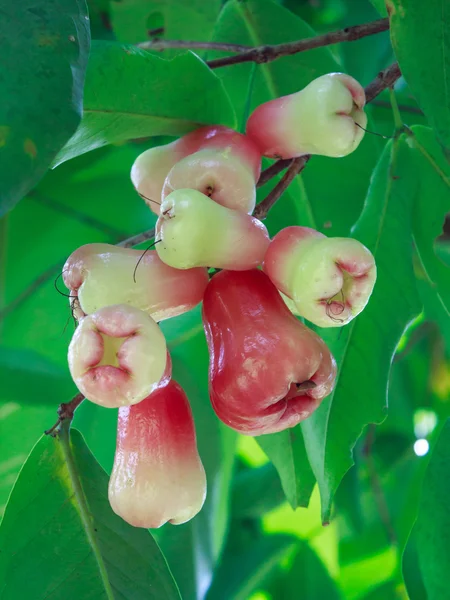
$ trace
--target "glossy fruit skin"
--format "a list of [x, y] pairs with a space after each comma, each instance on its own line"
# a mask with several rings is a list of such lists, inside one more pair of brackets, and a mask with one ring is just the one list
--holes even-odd
[[353, 238], [329, 238], [317, 231], [306, 227], [292, 226], [282, 230], [272, 239], [264, 260], [263, 269], [280, 291], [293, 300], [294, 312], [320, 327], [339, 327], [345, 325], [362, 312], [369, 300], [376, 281], [376, 266], [373, 254], [362, 244]]
[[330, 73], [314, 80], [301, 91], [269, 101], [257, 107], [248, 119], [246, 133], [255, 143], [263, 155], [268, 157], [288, 159], [309, 154], [315, 154], [332, 157], [340, 157], [348, 155], [356, 149], [364, 136], [364, 129], [367, 124], [367, 117], [363, 110], [365, 103], [365, 90], [354, 78], [342, 73]]
[[[324, 341], [294, 317], [286, 306], [276, 288], [262, 271], [255, 269], [244, 272], [223, 271], [213, 276], [207, 288], [203, 303], [203, 322], [210, 354], [209, 379], [210, 398], [215, 412], [224, 423], [243, 434], [253, 436], [278, 432], [294, 426], [309, 416], [334, 388], [336, 373], [336, 364]], [[312, 389], [298, 391], [296, 384], [302, 384], [310, 380], [316, 384]]]
[[229, 152], [227, 148], [219, 150], [207, 148], [189, 155], [175, 164], [168, 174], [162, 190], [162, 199], [177, 189], [189, 188], [197, 190], [206, 195], [219, 204], [228, 208], [251, 214], [255, 208], [256, 198], [256, 181], [250, 168], [240, 157]]
[[169, 172], [177, 162], [189, 155], [204, 149], [226, 151], [239, 159], [252, 171], [254, 180], [258, 179], [261, 168], [261, 155], [254, 142], [244, 135], [224, 126], [213, 125], [201, 127], [168, 144], [148, 149], [139, 155], [133, 164], [131, 171], [131, 181], [152, 212], [159, 215], [160, 211], [161, 196], [165, 180]]
[[70, 373], [79, 390], [92, 402], [108, 408], [115, 408], [138, 403], [170, 378], [171, 366], [164, 337], [156, 322], [149, 315], [138, 309], [125, 305], [114, 305], [105, 307], [81, 320], [69, 345], [68, 358]]
[[92, 313], [106, 306], [117, 304], [127, 304], [144, 311], [157, 321], [180, 315], [200, 303], [209, 280], [207, 270], [200, 268], [181, 271], [168, 266], [159, 257], [155, 250], [147, 251], [142, 258], [143, 251], [123, 248], [108, 244], [95, 243], [82, 246], [70, 255], [63, 269], [63, 281], [70, 291], [71, 304], [76, 296], [76, 318]]
[[156, 251], [163, 262], [177, 269], [188, 269], [205, 266], [225, 269], [246, 270], [261, 264], [270, 241], [266, 227], [258, 220], [250, 215], [223, 207], [198, 191], [189, 189], [178, 189], [164, 199], [161, 213], [156, 226], [156, 238], [161, 241], [156, 245]]
[[184, 523], [192, 518], [200, 511], [206, 497], [206, 481], [205, 472], [197, 449], [195, 428], [191, 410], [187, 397], [179, 384], [172, 380], [167, 385], [154, 392], [137, 405], [119, 408], [116, 452], [109, 487], [109, 500], [114, 511], [126, 521], [135, 527], [158, 528], [167, 522], [174, 524]]

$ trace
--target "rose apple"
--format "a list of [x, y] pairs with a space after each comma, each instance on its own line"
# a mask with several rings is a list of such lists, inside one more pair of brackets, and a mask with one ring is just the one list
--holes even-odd
[[323, 340], [294, 317], [286, 306], [277, 290], [268, 277], [261, 271], [255, 269], [244, 272], [223, 271], [213, 276], [206, 290], [203, 303], [203, 322], [210, 353], [209, 386], [212, 405], [219, 418], [230, 427], [246, 435], [258, 435], [277, 432], [294, 426], [309, 416], [333, 389], [336, 375], [336, 364]]
[[333, 157], [343, 157], [354, 151], [362, 140], [367, 122], [367, 117], [363, 110], [365, 103], [365, 90], [353, 77], [340, 73], [330, 73], [314, 80], [302, 90], [293, 94], [278, 98], [258, 106], [248, 119], [246, 133], [256, 144], [263, 155], [269, 157], [286, 159], [309, 154], [315, 154]]
[[165, 338], [155, 321], [143, 311], [127, 305], [112, 305], [104, 308], [82, 319], [75, 332], [69, 347], [68, 356], [70, 373], [79, 390], [92, 402], [110, 408], [132, 405], [138, 403], [165, 382], [170, 374]]
[[200, 510], [205, 500], [206, 490], [205, 472], [197, 450], [195, 429], [189, 402], [181, 386], [172, 380], [165, 386], [157, 390], [137, 405], [119, 408], [116, 452], [109, 487], [109, 500], [114, 511], [126, 521], [136, 527], [157, 528], [167, 522], [181, 524], [193, 518]]

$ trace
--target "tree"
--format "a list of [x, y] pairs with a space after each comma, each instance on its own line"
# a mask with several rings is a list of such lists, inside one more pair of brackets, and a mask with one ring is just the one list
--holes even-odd
[[[1, 454], [0, 599], [108, 598], [210, 600], [317, 598], [443, 600], [447, 597], [450, 515], [448, 508], [450, 432], [448, 419], [450, 331], [449, 310], [450, 118], [449, 102], [450, 6], [442, 0], [379, 1], [203, 0], [88, 0], [27, 0], [16, 4], [2, 1], [2, 47], [0, 127], [0, 381]], [[316, 77], [340, 70], [365, 85], [368, 130], [357, 150], [343, 158], [316, 156], [263, 160], [254, 215], [263, 221], [272, 237], [287, 225], [311, 227], [330, 237], [351, 237], [363, 243], [376, 259], [378, 278], [366, 309], [343, 328], [315, 328], [337, 360], [336, 387], [311, 416], [294, 428], [253, 438], [241, 435], [221, 423], [212, 410], [208, 392], [208, 354], [199, 307], [160, 323], [172, 358], [172, 371], [191, 402], [209, 492], [201, 512], [189, 523], [149, 530], [130, 526], [111, 510], [106, 495], [115, 449], [117, 411], [85, 401], [72, 382], [67, 365], [67, 351], [73, 331], [70, 303], [60, 277], [66, 258], [83, 243], [107, 243], [143, 251], [155, 241], [156, 216], [137, 195], [130, 180], [130, 168], [142, 151], [165, 144], [205, 125], [223, 125], [244, 133], [248, 117], [260, 104], [303, 89]]]

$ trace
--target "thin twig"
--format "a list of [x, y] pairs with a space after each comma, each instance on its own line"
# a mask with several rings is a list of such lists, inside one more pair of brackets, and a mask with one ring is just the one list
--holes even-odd
[[371, 423], [363, 450], [363, 454], [366, 460], [367, 467], [372, 491], [382, 523], [383, 523], [385, 528], [387, 537], [390, 542], [394, 546], [398, 544], [398, 539], [391, 517], [386, 499], [376, 467], [372, 453], [372, 449], [376, 433], [376, 425], [372, 424]]
[[394, 62], [391, 66], [380, 72], [376, 78], [365, 88], [366, 103], [370, 102], [383, 91], [388, 88], [393, 86], [397, 80], [401, 77], [401, 72], [398, 63]]
[[130, 248], [134, 246], [155, 238], [155, 234], [156, 232], [155, 227], [151, 229], [146, 231], [135, 235], [130, 237], [123, 241], [117, 244], [118, 246], [126, 248]]
[[82, 402], [85, 398], [84, 394], [78, 393], [67, 403], [61, 403], [58, 408], [57, 413], [58, 415], [58, 419], [54, 425], [49, 429], [45, 431], [45, 435], [55, 435], [56, 432], [60, 424], [65, 420], [72, 420], [76, 409]]
[[[424, 116], [423, 112], [420, 108], [403, 104], [399, 104], [398, 107], [400, 111]], [[373, 100], [372, 105], [377, 107], [389, 109], [389, 111], [392, 111], [392, 106], [389, 101], [379, 100]]]
[[167, 40], [153, 39], [136, 44], [139, 48], [149, 50], [163, 51], [167, 49], [201, 49], [222, 51], [239, 53], [251, 51], [255, 48], [250, 46], [228, 43], [203, 42], [199, 41], [171, 40]]
[[261, 173], [257, 183], [257, 187], [261, 187], [267, 183], [271, 179], [277, 175], [291, 164], [292, 159], [280, 159], [274, 163], [269, 167], [263, 171]]
[[385, 31], [389, 29], [389, 22], [388, 17], [371, 22], [350, 27], [330, 33], [292, 42], [276, 45], [267, 45], [256, 47], [236, 55], [216, 59], [206, 62], [211, 69], [247, 62], [255, 62], [259, 64], [270, 62], [279, 58], [295, 54], [309, 50], [342, 42], [348, 42], [355, 41], [364, 37]]
[[282, 178], [264, 200], [256, 206], [253, 215], [257, 218], [261, 220], [265, 219], [268, 213], [272, 207], [282, 195], [296, 176], [302, 171], [311, 156], [307, 155], [292, 160], [288, 169]]

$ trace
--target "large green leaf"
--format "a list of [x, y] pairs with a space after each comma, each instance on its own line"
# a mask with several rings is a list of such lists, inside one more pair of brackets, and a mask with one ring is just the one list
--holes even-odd
[[162, 37], [171, 40], [185, 40], [208, 41], [212, 28], [220, 9], [221, 4], [220, 0], [191, 0], [187, 3], [183, 0], [116, 0], [111, 3], [111, 13], [113, 29], [118, 39], [123, 42], [130, 43], [138, 43], [148, 39], [148, 31], [153, 29], [164, 28]]
[[326, 567], [308, 543], [301, 541], [298, 546], [298, 549], [286, 572], [282, 572], [281, 576], [274, 582], [273, 591], [279, 595], [275, 596], [286, 600], [296, 600], [300, 598], [303, 600], [341, 600], [343, 597], [336, 583], [332, 578]]
[[450, 212], [450, 166], [446, 160], [444, 155], [431, 130], [422, 126], [412, 126], [413, 135], [409, 140], [412, 147], [419, 175], [419, 188], [415, 205], [413, 226], [416, 245], [423, 267], [440, 301], [450, 316], [450, 269], [436, 252], [437, 247], [436, 238], [441, 235], [446, 214]]
[[1, 10], [0, 35], [2, 42], [2, 67], [0, 71], [0, 159], [0, 217], [27, 193], [41, 178], [58, 152], [74, 132], [81, 119], [83, 86], [90, 42], [87, 10], [85, 0], [25, 0], [21, 2], [3, 2]]
[[306, 451], [305, 444], [300, 426], [271, 435], [259, 436], [257, 439], [259, 444], [277, 469], [279, 474], [284, 492], [289, 503], [294, 510], [299, 506], [307, 507], [315, 484], [315, 478], [310, 465]]
[[285, 495], [280, 483], [280, 480], [277, 471], [272, 463], [268, 463], [258, 468], [246, 468], [235, 475], [233, 484], [232, 493], [232, 515], [234, 519], [254, 518], [258, 518], [280, 505], [285, 501]]
[[178, 590], [160, 550], [148, 531], [132, 528], [112, 512], [107, 499], [107, 478], [87, 448], [81, 435], [75, 430], [70, 435], [66, 426], [57, 438], [44, 437], [38, 442], [21, 471], [8, 503], [0, 529], [0, 575], [2, 600], [25, 598], [56, 600], [66, 598], [122, 600], [180, 599]]
[[411, 536], [417, 543], [416, 550], [418, 555], [420, 568], [427, 594], [428, 600], [442, 600], [448, 597], [448, 570], [450, 562], [450, 518], [448, 508], [448, 500], [450, 488], [450, 420], [447, 420], [441, 432], [432, 454], [427, 470], [422, 490], [422, 495], [417, 519]]
[[387, 0], [386, 4], [390, 18], [391, 40], [403, 75], [437, 135], [446, 153], [450, 153], [450, 4], [445, 0], [429, 0], [425, 3], [421, 0]]
[[216, 573], [211, 587], [206, 595], [207, 600], [248, 600], [253, 592], [264, 583], [266, 579], [286, 556], [295, 549], [297, 542], [295, 537], [284, 535], [271, 535], [257, 540], [242, 552], [234, 551], [226, 552]]
[[338, 363], [338, 375], [335, 391], [321, 405], [312, 416], [301, 424], [309, 459], [320, 488], [324, 522], [329, 520], [333, 495], [343, 476], [352, 464], [352, 449], [366, 424], [381, 422], [386, 415], [387, 393], [391, 362], [398, 342], [406, 327], [420, 310], [412, 265], [411, 232], [411, 221], [415, 186], [409, 149], [403, 137], [387, 144], [373, 176], [363, 212], [353, 231], [353, 236], [367, 246], [373, 253], [377, 264], [377, 281], [370, 301], [365, 310], [346, 327], [321, 330], [321, 335], [330, 346]]
[[2, 391], [1, 396], [15, 402], [22, 404], [51, 404], [55, 406], [63, 399], [69, 398], [76, 393], [76, 388], [64, 370], [45, 359], [35, 352], [19, 349], [0, 347], [0, 368]]
[[167, 60], [134, 46], [102, 41], [93, 41], [86, 79], [83, 118], [77, 131], [58, 155], [54, 164], [59, 163], [104, 145], [147, 136], [166, 135], [181, 135], [201, 125], [219, 123], [231, 126], [235, 124], [234, 114], [228, 98], [219, 79], [195, 54], [188, 52]]
[[[367, 136], [354, 155], [341, 159], [329, 159], [321, 157], [313, 157], [304, 172], [304, 186], [299, 177], [294, 181], [273, 210], [267, 221], [271, 233], [284, 226], [298, 224], [327, 229], [334, 235], [346, 234], [360, 212], [370, 176], [379, 152], [379, 142], [375, 136]], [[245, 63], [217, 69], [216, 72], [223, 82], [236, 111], [238, 122], [242, 122], [248, 109], [252, 111], [260, 104], [274, 98], [299, 91], [317, 77], [326, 73], [342, 70], [328, 48], [319, 48], [260, 65]], [[253, 46], [268, 44], [277, 44], [314, 36], [315, 32], [308, 24], [285, 8], [269, 0], [231, 0], [225, 6], [218, 20], [213, 37], [214, 41], [229, 42]], [[258, 191], [258, 199], [264, 198], [275, 182]], [[253, 77], [251, 101], [247, 104], [247, 90]], [[215, 57], [223, 54], [214, 52]]]

